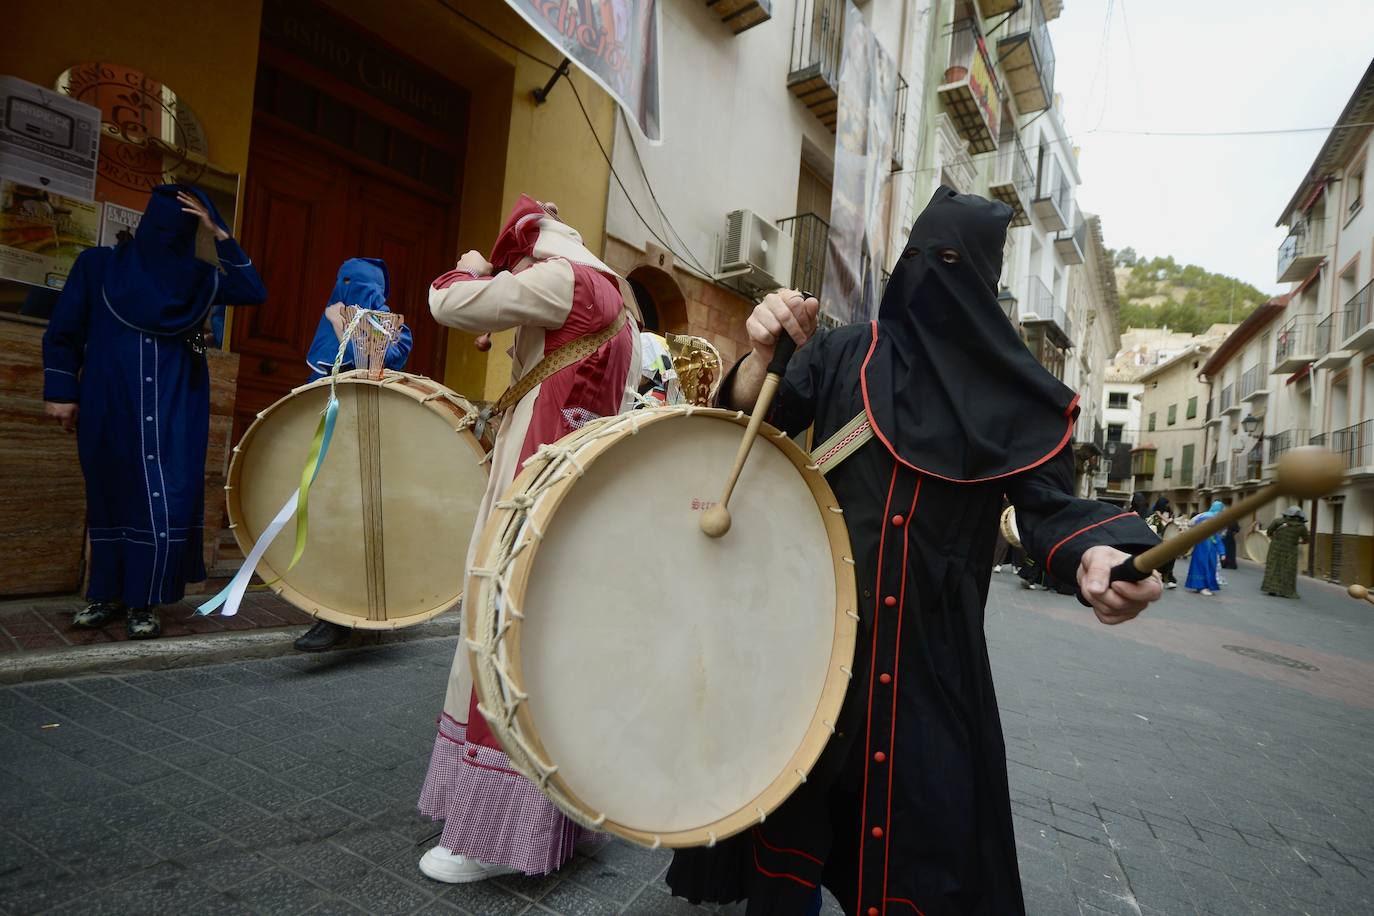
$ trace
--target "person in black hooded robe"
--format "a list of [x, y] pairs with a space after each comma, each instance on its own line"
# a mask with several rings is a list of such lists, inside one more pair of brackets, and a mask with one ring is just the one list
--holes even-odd
[[1108, 582], [1111, 566], [1159, 541], [1136, 513], [1073, 496], [1074, 468], [1071, 440], [1078, 398], [1035, 361], [995, 301], [1009, 207], [941, 187], [917, 221], [885, 292], [876, 322], [814, 333], [818, 303], [788, 290], [768, 296], [747, 321], [753, 349], [723, 382], [721, 401], [734, 409], [751, 407], [780, 333], [800, 342], [775, 401], [771, 422], [793, 435], [813, 424], [815, 441], [823, 441], [863, 411], [876, 435], [827, 475], [844, 511], [855, 558], [861, 621], [853, 675], [835, 735], [805, 783], [759, 826], [709, 848], [678, 850], [666, 878], [673, 893], [695, 902], [748, 900], [749, 916], [815, 913], [824, 884], [849, 914], [1015, 914], [1024, 912], [1013, 832], [1004, 746], [984, 631], [984, 611], [1003, 495], [1012, 501], [1025, 549], [1064, 583], [1077, 583], [1080, 597], [1108, 625], [1130, 620], [1162, 592], [1157, 577], [1133, 584]]

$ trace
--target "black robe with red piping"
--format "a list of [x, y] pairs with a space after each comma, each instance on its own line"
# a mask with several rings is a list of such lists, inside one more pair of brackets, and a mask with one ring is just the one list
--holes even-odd
[[[822, 442], [863, 411], [878, 433], [828, 475], [846, 519], [854, 557], [861, 619], [853, 675], [835, 735], [806, 782], [760, 826], [708, 849], [678, 850], [667, 878], [672, 891], [693, 901], [749, 901], [748, 916], [805, 915], [823, 883], [851, 916], [1024, 913], [1015, 849], [1003, 739], [983, 625], [1003, 494], [1013, 503], [1024, 548], [1060, 581], [1073, 584], [1083, 551], [1102, 544], [1134, 552], [1158, 542], [1139, 516], [1101, 502], [1073, 497], [1072, 433], [1077, 399], [1032, 362], [1027, 366], [996, 331], [969, 343], [989, 350], [981, 380], [976, 365], [944, 360], [939, 378], [925, 377], [900, 335], [882, 320], [819, 334], [793, 356], [770, 420], [791, 434], [814, 424], [815, 441]], [[877, 391], [900, 392], [905, 384], [911, 392], [978, 390], [1013, 403], [979, 404], [948, 397], [948, 411], [928, 397], [915, 404], [878, 404]], [[996, 428], [989, 420], [1006, 411], [1035, 427], [1029, 436]], [[905, 293], [929, 305], [941, 291], [907, 274]], [[993, 301], [984, 319], [1010, 326]], [[885, 311], [903, 270], [900, 264], [883, 302]], [[964, 251], [973, 251], [979, 240], [963, 238]]]

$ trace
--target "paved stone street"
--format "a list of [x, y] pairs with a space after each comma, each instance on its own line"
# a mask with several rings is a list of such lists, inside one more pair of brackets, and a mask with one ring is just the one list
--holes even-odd
[[[15, 913], [275, 913], [667, 914], [701, 912], [667, 896], [661, 878], [669, 856], [614, 843], [555, 876], [462, 887], [436, 886], [414, 867], [438, 827], [413, 814], [453, 641], [430, 640], [318, 657], [296, 656], [191, 669], [45, 682], [0, 691], [0, 910]], [[1032, 914], [1374, 913], [1374, 607], [1304, 579], [1302, 602], [1259, 597], [1256, 570], [1232, 572], [1231, 586], [1215, 599], [1171, 591], [1149, 617], [1123, 627], [1104, 628], [1068, 598], [1017, 589], [1013, 576], [995, 576], [987, 626], [1007, 738], [1018, 846], [1028, 905]]]

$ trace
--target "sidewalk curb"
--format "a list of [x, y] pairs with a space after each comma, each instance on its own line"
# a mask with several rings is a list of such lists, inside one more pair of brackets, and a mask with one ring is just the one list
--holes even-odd
[[[280, 627], [265, 631], [238, 631], [192, 636], [70, 647], [0, 656], [0, 685], [10, 685], [54, 679], [145, 671], [180, 669], [226, 662], [296, 655], [292, 643], [301, 633], [300, 627]], [[390, 631], [366, 631], [339, 652], [428, 639], [457, 637], [461, 618], [458, 613], [447, 613], [422, 625]]]

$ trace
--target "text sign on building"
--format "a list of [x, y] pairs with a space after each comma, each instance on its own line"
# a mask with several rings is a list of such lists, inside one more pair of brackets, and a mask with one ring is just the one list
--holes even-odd
[[969, 87], [987, 126], [991, 137], [995, 138], [999, 136], [1000, 109], [1001, 101], [998, 95], [983, 36], [979, 35], [977, 39], [978, 53], [973, 56], [969, 76]]
[[35, 187], [68, 197], [89, 201], [94, 200], [101, 117], [97, 108], [12, 76], [0, 76], [0, 174], [21, 184]]
[[508, 4], [559, 51], [605, 89], [634, 120], [645, 137], [652, 142], [661, 141], [659, 50], [661, 46], [658, 0], [507, 0]]

